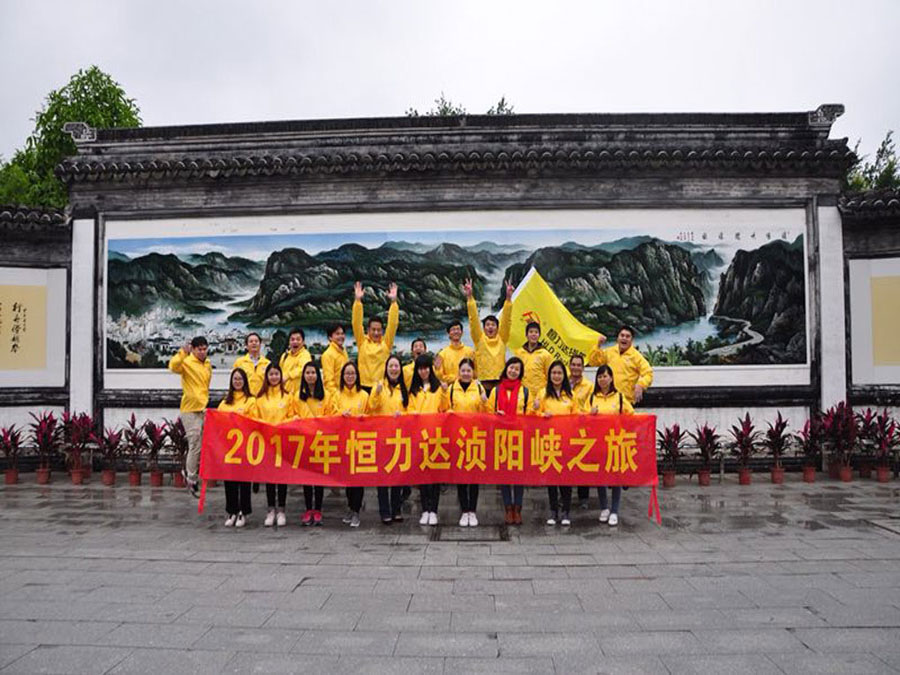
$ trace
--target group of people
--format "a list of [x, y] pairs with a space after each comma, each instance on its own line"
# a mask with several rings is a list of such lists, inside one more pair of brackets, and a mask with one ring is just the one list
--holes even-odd
[[[463, 285], [473, 347], [463, 343], [463, 323], [453, 320], [447, 327], [449, 343], [432, 357], [421, 337], [411, 343], [412, 361], [404, 365], [392, 351], [399, 321], [396, 284], [390, 284], [387, 296], [390, 304], [386, 323], [379, 315], [364, 321], [364, 289], [360, 282], [355, 283], [351, 325], [357, 348], [357, 361], [351, 361], [345, 347], [346, 329], [341, 323], [327, 328], [328, 346], [317, 364], [306, 347], [303, 329], [291, 329], [287, 349], [275, 363], [262, 355], [262, 337], [253, 331], [245, 337], [247, 353], [235, 360], [227, 393], [217, 409], [242, 414], [274, 425], [293, 419], [329, 416], [397, 415], [448, 412], [478, 412], [502, 415], [632, 414], [654, 377], [650, 364], [633, 346], [634, 329], [626, 325], [618, 330], [615, 344], [607, 347], [603, 334], [587, 356], [575, 354], [566, 365], [541, 346], [541, 326], [537, 322], [526, 325], [526, 342], [506, 359], [511, 323], [513, 286], [505, 281], [506, 298], [499, 318], [492, 314], [480, 320], [470, 280]], [[207, 340], [198, 335], [170, 359], [169, 370], [181, 375], [183, 393], [179, 411], [190, 444], [184, 471], [189, 490], [197, 497], [204, 410], [208, 407], [211, 372]], [[227, 527], [243, 527], [252, 510], [251, 492], [259, 487], [245, 482], [225, 481]], [[381, 521], [386, 524], [403, 519], [401, 506], [411, 493], [410, 487], [378, 487], [377, 492]], [[550, 485], [548, 525], [570, 525], [572, 487]], [[267, 511], [264, 526], [286, 526], [286, 484], [266, 484]], [[457, 485], [461, 527], [476, 527], [479, 485]], [[506, 525], [522, 524], [523, 485], [501, 486]], [[421, 525], [437, 525], [441, 484], [421, 485]], [[305, 511], [301, 518], [302, 525], [322, 525], [323, 487], [304, 486]], [[606, 487], [599, 487], [600, 521], [616, 527], [622, 487], [613, 487], [610, 503]], [[364, 487], [346, 487], [348, 512], [342, 521], [352, 527], [359, 527]], [[584, 379], [584, 365], [598, 366], [594, 383]], [[579, 499], [587, 500], [587, 488], [579, 488]]]

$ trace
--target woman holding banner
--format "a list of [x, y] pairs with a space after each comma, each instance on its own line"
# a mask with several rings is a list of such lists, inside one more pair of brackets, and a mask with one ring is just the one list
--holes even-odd
[[[634, 408], [624, 395], [616, 390], [612, 368], [608, 365], [601, 365], [596, 373], [594, 390], [588, 401], [589, 410], [591, 414], [621, 414], [630, 415], [634, 414]], [[601, 523], [608, 522], [609, 526], [614, 527], [618, 525], [618, 513], [622, 490], [621, 486], [612, 486], [612, 498], [611, 509], [608, 505], [606, 486], [600, 486], [598, 490], [601, 511], [599, 519]]]
[[[446, 384], [442, 384], [434, 372], [432, 357], [426, 354], [422, 354], [416, 358], [414, 364], [415, 368], [411, 379], [409, 412], [416, 414], [429, 414], [445, 412], [449, 405], [448, 389]], [[420, 485], [422, 513], [418, 524], [436, 526], [438, 523], [438, 512], [440, 493], [440, 483]]]
[[[301, 419], [319, 418], [326, 414], [326, 398], [323, 380], [319, 369], [314, 361], [309, 361], [304, 364], [300, 378], [298, 412]], [[313, 525], [322, 527], [323, 521], [321, 512], [324, 494], [324, 488], [320, 486], [303, 485], [306, 510], [300, 522], [305, 526]]]
[[[397, 355], [393, 354], [386, 359], [383, 379], [374, 385], [369, 395], [366, 410], [367, 415], [398, 416], [406, 413], [409, 405], [409, 394], [403, 378], [402, 363]], [[377, 487], [380, 516], [383, 524], [388, 525], [395, 521], [399, 522], [403, 520], [401, 511], [403, 486]]]
[[[536, 398], [533, 405], [535, 412], [546, 417], [557, 415], [570, 415], [578, 413], [578, 407], [570, 387], [564, 363], [557, 359], [549, 367], [547, 384], [540, 396]], [[569, 526], [571, 522], [569, 514], [573, 489], [569, 486], [548, 486], [548, 493], [550, 509], [550, 515], [546, 521], [547, 525], [556, 525], [558, 521], [562, 526]]]
[[[299, 400], [287, 392], [284, 385], [282, 370], [277, 364], [271, 363], [266, 368], [262, 386], [257, 396], [256, 405], [258, 413], [257, 418], [269, 424], [280, 424], [299, 416], [298, 406]], [[286, 526], [285, 508], [287, 492], [287, 485], [267, 483], [266, 488], [268, 511], [264, 523], [265, 528], [276, 524], [280, 527]]]
[[[488, 410], [507, 419], [515, 419], [520, 413], [524, 415], [532, 414], [529, 404], [530, 392], [522, 382], [524, 367], [522, 360], [517, 357], [511, 357], [506, 363], [500, 376], [498, 385], [491, 393], [487, 404]], [[524, 491], [524, 485], [501, 485], [501, 494], [505, 510], [505, 524], [510, 525], [522, 525], [521, 511], [523, 503]]]
[[[453, 412], [487, 412], [487, 397], [483, 387], [475, 378], [475, 362], [469, 358], [464, 358], [459, 363], [457, 380], [449, 387], [449, 410]], [[479, 490], [479, 484], [459, 484], [457, 489], [461, 512], [459, 527], [474, 527], [478, 525], [476, 513]]]
[[[365, 415], [368, 398], [367, 393], [361, 389], [358, 369], [355, 362], [349, 361], [342, 366], [340, 373], [338, 390], [328, 398], [326, 409], [328, 415], [339, 415], [347, 417]], [[353, 527], [359, 527], [360, 523], [359, 513], [362, 507], [364, 492], [364, 487], [345, 487], [349, 510], [347, 515], [343, 518], [343, 522]]]
[[[230, 412], [252, 417], [256, 416], [256, 400], [250, 393], [248, 380], [244, 371], [236, 367], [231, 373], [228, 392], [216, 409], [221, 412]], [[250, 482], [225, 480], [224, 484], [227, 516], [224, 526], [242, 528], [246, 523], [246, 517], [252, 513], [251, 492]]]

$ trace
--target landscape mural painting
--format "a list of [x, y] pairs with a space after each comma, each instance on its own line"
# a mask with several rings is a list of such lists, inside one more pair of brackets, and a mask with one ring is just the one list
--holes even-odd
[[[399, 285], [400, 325], [395, 345], [401, 356], [408, 353], [412, 338], [423, 336], [433, 351], [447, 343], [444, 327], [451, 318], [467, 322], [461, 284], [471, 277], [481, 316], [502, 306], [504, 277], [516, 285], [533, 265], [574, 315], [582, 322], [611, 336], [622, 323], [637, 328], [636, 346], [657, 366], [788, 365], [808, 364], [804, 228], [800, 226], [707, 225], [674, 231], [660, 222], [629, 228], [567, 229], [548, 222], [545, 227], [516, 229], [433, 229], [391, 231], [225, 234], [107, 239], [106, 369], [160, 369], [185, 340], [200, 333], [209, 339], [214, 366], [227, 369], [243, 348], [243, 337], [250, 329], [262, 333], [270, 354], [280, 354], [292, 326], [302, 327], [314, 356], [326, 348], [325, 326], [340, 321], [349, 327], [354, 281], [360, 280], [369, 291], [365, 303], [366, 316], [386, 313], [385, 291], [392, 280]], [[346, 345], [356, 353], [351, 334]]]

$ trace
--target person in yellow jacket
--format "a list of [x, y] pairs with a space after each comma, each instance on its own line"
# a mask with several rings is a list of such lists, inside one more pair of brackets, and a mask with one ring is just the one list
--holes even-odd
[[[384, 375], [383, 379], [376, 383], [369, 395], [367, 406], [367, 414], [375, 416], [397, 416], [406, 414], [409, 404], [409, 394], [403, 378], [402, 364], [398, 356], [391, 354], [385, 364]], [[377, 487], [380, 516], [383, 524], [389, 524], [402, 521], [403, 486]]]
[[523, 383], [535, 396], [546, 388], [548, 371], [554, 357], [540, 344], [541, 330], [540, 324], [536, 322], [529, 322], [526, 327], [526, 342], [523, 346], [516, 350], [515, 354], [523, 361], [524, 365]]
[[250, 332], [245, 339], [245, 345], [248, 352], [234, 361], [233, 368], [240, 368], [244, 371], [248, 378], [251, 394], [255, 396], [259, 393], [264, 383], [264, 376], [270, 360], [261, 353], [262, 343], [261, 336], [255, 332]]
[[[327, 403], [322, 377], [318, 367], [314, 361], [309, 361], [303, 367], [301, 374], [297, 405], [298, 415], [301, 419], [311, 419], [325, 416]], [[323, 526], [323, 520], [321, 511], [324, 497], [324, 490], [323, 486], [303, 485], [304, 499], [306, 509], [300, 523], [305, 526]]]
[[457, 379], [460, 362], [464, 359], [470, 359], [474, 364], [475, 352], [473, 348], [463, 343], [462, 338], [463, 333], [462, 324], [459, 320], [453, 320], [447, 326], [447, 332], [450, 344], [439, 351], [434, 360], [434, 369], [440, 380], [448, 384], [452, 384]]
[[[257, 419], [270, 424], [280, 424], [294, 418], [299, 417], [298, 398], [289, 394], [284, 387], [283, 374], [279, 366], [271, 362], [266, 368], [263, 385], [256, 398]], [[268, 511], [264, 523], [264, 527], [271, 527], [274, 523], [281, 527], [286, 525], [285, 507], [286, 503], [287, 485], [267, 483], [266, 488]]]
[[[584, 412], [588, 410], [587, 405], [587, 401], [594, 389], [594, 384], [583, 377], [585, 360], [582, 354], [575, 354], [570, 357], [569, 364], [569, 379], [570, 385], [573, 395], [577, 402], [579, 411]], [[585, 509], [589, 508], [589, 494], [590, 490], [589, 486], [584, 486], [580, 485], [577, 489], [578, 498], [580, 503], [580, 508]]]
[[[327, 397], [326, 411], [330, 415], [340, 415], [346, 417], [358, 417], [365, 414], [368, 398], [367, 392], [363, 391], [360, 385], [357, 364], [349, 360], [341, 369], [338, 387], [337, 391]], [[345, 487], [349, 510], [348, 514], [342, 519], [344, 523], [353, 527], [360, 527], [360, 521], [359, 514], [363, 503], [364, 487]]]
[[[441, 383], [433, 369], [433, 361], [431, 356], [427, 354], [420, 354], [414, 362], [415, 369], [410, 390], [410, 402], [408, 410], [414, 414], [432, 414], [445, 412], [449, 405], [449, 398], [446, 383]], [[419, 524], [434, 526], [438, 525], [438, 513], [440, 493], [440, 483], [420, 485], [420, 490], [422, 513]]]
[[514, 289], [508, 280], [504, 280], [506, 296], [499, 319], [492, 313], [479, 322], [478, 310], [473, 294], [472, 280], [467, 279], [463, 287], [463, 291], [467, 299], [467, 309], [470, 332], [475, 351], [476, 375], [489, 394], [496, 385], [505, 366], [506, 350], [510, 335], [512, 308], [511, 300]]
[[416, 368], [416, 361], [420, 355], [427, 354], [427, 347], [424, 338], [415, 338], [411, 344], [411, 361], [403, 367], [403, 373], [404, 381], [408, 389], [411, 389], [412, 381]]
[[[217, 407], [217, 411], [236, 413], [252, 418], [256, 416], [256, 398], [250, 395], [248, 380], [245, 373], [239, 368], [235, 368], [232, 372], [230, 378], [229, 389], [226, 395]], [[227, 516], [224, 526], [241, 528], [246, 525], [246, 518], [252, 513], [251, 490], [250, 482], [225, 480], [224, 484]]]
[[346, 337], [344, 325], [337, 323], [328, 327], [326, 331], [329, 342], [328, 346], [321, 356], [321, 369], [326, 397], [332, 395], [338, 391], [342, 367], [350, 360], [343, 344]]
[[[572, 393], [565, 366], [562, 361], [556, 359], [549, 367], [547, 385], [533, 404], [535, 412], [546, 417], [557, 415], [570, 415], [579, 412], [578, 405]], [[571, 522], [569, 513], [571, 505], [572, 491], [571, 486], [548, 486], [548, 495], [550, 507], [550, 514], [546, 522], [550, 525], [556, 525], [558, 521], [562, 526], [569, 526]]]
[[651, 386], [653, 379], [653, 370], [646, 358], [633, 346], [635, 331], [633, 327], [624, 325], [618, 330], [616, 344], [610, 347], [604, 348], [605, 336], [601, 334], [595, 347], [588, 356], [588, 364], [592, 366], [609, 365], [614, 373], [614, 378], [618, 385], [618, 390], [633, 404], [641, 403], [644, 391]]
[[[634, 408], [624, 395], [616, 390], [613, 369], [608, 365], [602, 365], [597, 370], [594, 389], [588, 401], [589, 412], [593, 414], [634, 415]], [[601, 511], [599, 519], [601, 523], [607, 522], [612, 528], [618, 525], [618, 514], [622, 490], [621, 486], [612, 486], [612, 501], [610, 506], [607, 500], [607, 486], [600, 486], [598, 490]]]
[[[487, 412], [487, 396], [483, 387], [475, 378], [475, 367], [474, 360], [470, 358], [464, 358], [459, 364], [458, 376], [455, 382], [448, 387], [449, 411], [466, 413], [471, 412]], [[479, 484], [460, 484], [457, 486], [461, 513], [459, 527], [474, 527], [478, 525], [476, 512], [479, 490]]]
[[399, 321], [399, 311], [397, 301], [398, 286], [394, 283], [389, 284], [388, 297], [390, 304], [386, 330], [382, 318], [375, 316], [369, 318], [365, 333], [363, 329], [364, 321], [363, 304], [364, 290], [360, 282], [356, 282], [354, 287], [355, 299], [352, 308], [352, 325], [358, 352], [358, 358], [360, 385], [368, 393], [371, 389], [382, 377], [385, 362], [392, 349]]
[[[524, 369], [524, 365], [521, 359], [514, 356], [507, 361], [501, 374], [497, 387], [492, 391], [488, 401], [488, 410], [507, 419], [514, 419], [521, 415], [530, 415], [533, 408], [529, 404], [530, 392], [522, 382], [522, 376]], [[521, 509], [523, 505], [524, 491], [524, 485], [501, 485], [501, 495], [505, 509], [505, 523], [509, 525], [522, 525]]]
[[182, 395], [180, 405], [180, 419], [184, 427], [188, 444], [185, 466], [182, 470], [188, 488], [194, 497], [199, 497], [199, 471], [204, 417], [204, 413], [209, 401], [209, 388], [212, 371], [212, 365], [207, 357], [208, 345], [206, 338], [197, 336], [183, 346], [169, 361], [169, 370], [181, 376]]
[[288, 350], [283, 353], [279, 360], [279, 365], [284, 374], [286, 391], [292, 395], [297, 395], [300, 388], [301, 376], [304, 365], [313, 359], [305, 344], [305, 333], [300, 327], [291, 328], [288, 339], [289, 341]]

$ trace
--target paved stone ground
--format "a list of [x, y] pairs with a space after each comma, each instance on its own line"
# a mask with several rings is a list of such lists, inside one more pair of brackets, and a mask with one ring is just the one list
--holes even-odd
[[[647, 490], [625, 492], [622, 525], [616, 530], [597, 524], [597, 510], [577, 511], [571, 529], [543, 526], [546, 492], [535, 488], [526, 492], [526, 524], [501, 542], [502, 528], [483, 526], [471, 531], [445, 525], [437, 542], [417, 522], [417, 497], [406, 522], [386, 528], [377, 521], [372, 493], [359, 531], [340, 525], [344, 499], [327, 495], [325, 528], [300, 528], [297, 523], [302, 494], [290, 491], [288, 527], [273, 531], [261, 527], [264, 496], [256, 494], [253, 524], [242, 531], [223, 528], [221, 487], [210, 494], [208, 513], [198, 517], [194, 500], [181, 490], [99, 486], [74, 487], [58, 482], [44, 489], [31, 484], [0, 488], [0, 670], [4, 673], [328, 672], [705, 673], [880, 673], [900, 670], [900, 488], [870, 482], [801, 484], [794, 473], [786, 486], [738, 486], [733, 478], [703, 489], [686, 482], [661, 494], [663, 527], [646, 519]], [[482, 492], [481, 520], [495, 525], [500, 520], [498, 491], [489, 487]], [[455, 490], [442, 497], [442, 522], [455, 522]]]

